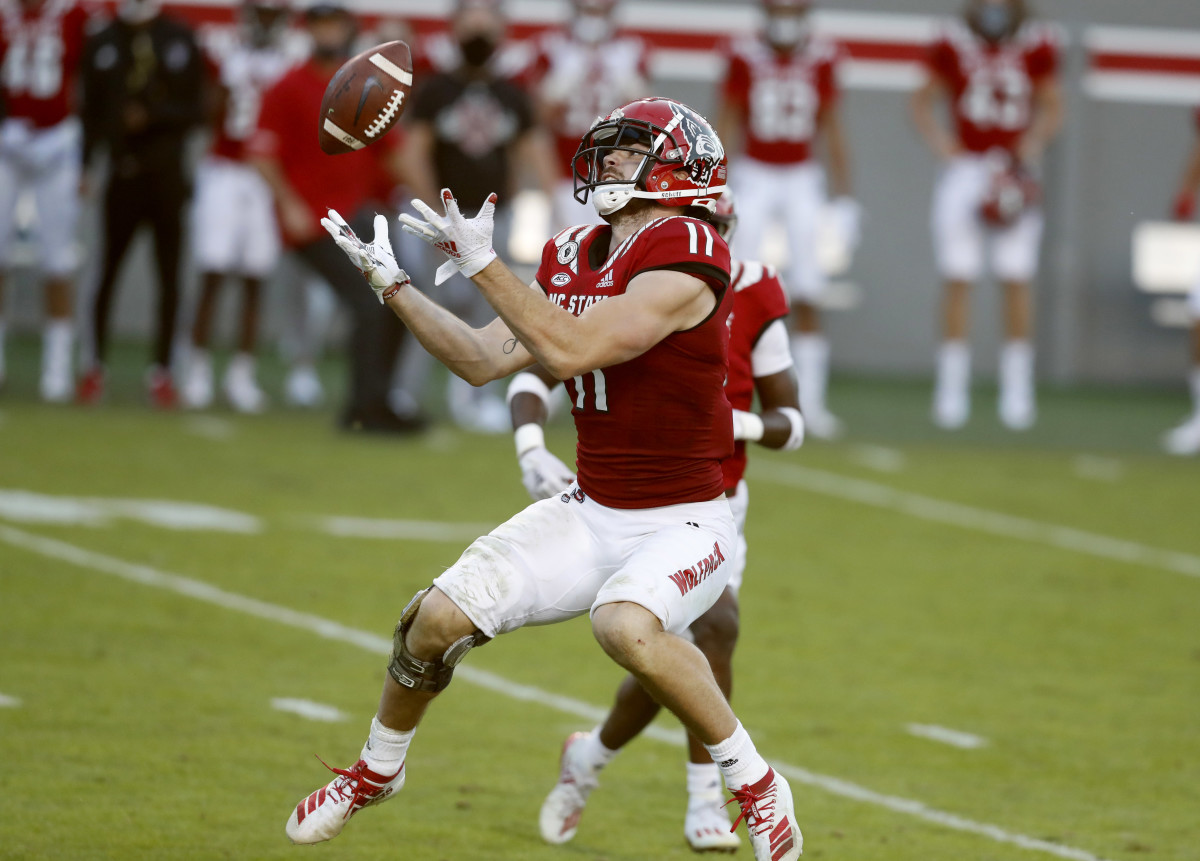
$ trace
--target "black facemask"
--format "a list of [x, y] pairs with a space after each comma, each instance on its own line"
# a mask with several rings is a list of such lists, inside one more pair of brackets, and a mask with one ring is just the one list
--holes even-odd
[[478, 68], [484, 66], [496, 50], [496, 41], [491, 37], [485, 34], [478, 34], [464, 40], [459, 43], [464, 62], [469, 66]]

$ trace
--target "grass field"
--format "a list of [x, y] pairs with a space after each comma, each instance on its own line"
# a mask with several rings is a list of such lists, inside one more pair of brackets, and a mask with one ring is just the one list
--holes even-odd
[[[672, 721], [636, 743], [606, 771], [573, 844], [549, 848], [537, 838], [536, 811], [555, 777], [561, 738], [593, 723], [620, 677], [591, 640], [586, 621], [518, 632], [473, 653], [415, 738], [402, 795], [357, 817], [338, 841], [313, 849], [289, 846], [282, 827], [292, 806], [327, 777], [313, 753], [342, 766], [355, 758], [374, 707], [391, 629], [407, 598], [456, 557], [470, 537], [525, 504], [509, 440], [438, 429], [421, 439], [399, 441], [336, 435], [330, 415], [278, 412], [255, 418], [151, 414], [138, 403], [135, 384], [119, 384], [109, 405], [91, 412], [36, 404], [31, 373], [16, 366], [0, 412], [0, 858], [155, 859], [679, 859], [692, 857], [682, 842], [683, 757]], [[1186, 411], [1182, 393], [1046, 392], [1039, 427], [1020, 438], [999, 431], [986, 391], [967, 432], [947, 437], [928, 428], [925, 385], [837, 380], [831, 398], [854, 432], [846, 442], [752, 456], [750, 542], [734, 703], [762, 750], [791, 776], [808, 857], [882, 861], [1200, 858], [1200, 465], [1157, 454], [1157, 435]], [[305, 699], [337, 709], [341, 722], [320, 722], [272, 707], [275, 698]], [[959, 747], [911, 733], [916, 724], [968, 733], [981, 746]], [[137, 504], [130, 500], [169, 500], [221, 509]], [[550, 442], [563, 451], [571, 433], [560, 424]]]

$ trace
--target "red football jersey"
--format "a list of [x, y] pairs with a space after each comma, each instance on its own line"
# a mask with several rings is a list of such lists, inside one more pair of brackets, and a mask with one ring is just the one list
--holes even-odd
[[584, 44], [561, 32], [550, 32], [541, 39], [533, 75], [540, 98], [552, 108], [546, 120], [553, 135], [563, 176], [572, 177], [572, 161], [582, 138], [598, 117], [606, 116], [615, 108], [645, 96], [648, 73], [646, 48], [640, 38], [621, 36], [597, 45]]
[[75, 0], [46, 0], [30, 8], [15, 0], [0, 0], [0, 81], [6, 116], [27, 119], [36, 127], [43, 128], [58, 124], [74, 112], [74, 88], [82, 54], [89, 13]]
[[211, 76], [226, 94], [219, 115], [215, 117], [211, 150], [214, 155], [233, 160], [244, 160], [246, 142], [256, 130], [263, 94], [281, 78], [294, 63], [279, 45], [256, 47], [239, 36], [219, 40], [212, 38], [205, 47], [205, 57]]
[[838, 98], [837, 73], [838, 52], [834, 42], [811, 36], [789, 53], [781, 54], [760, 38], [736, 42], [730, 49], [726, 74], [722, 87], [722, 97], [737, 108], [744, 118], [745, 138], [745, 155], [763, 162], [778, 164], [803, 162], [811, 157], [811, 146], [820, 112]]
[[953, 22], [930, 47], [926, 60], [930, 72], [938, 77], [948, 90], [958, 138], [964, 148], [971, 152], [980, 153], [992, 148], [1003, 148], [1013, 152], [1032, 120], [1033, 93], [1040, 83], [1057, 73], [1059, 51], [1054, 31], [1045, 24], [1026, 24], [1011, 38], [995, 44], [985, 40], [961, 22]]
[[[728, 318], [730, 337], [728, 377], [725, 386], [726, 397], [734, 410], [749, 411], [753, 408], [755, 377], [752, 364], [752, 353], [760, 337], [772, 322], [788, 316], [789, 308], [786, 292], [773, 267], [758, 262], [734, 260], [732, 265], [731, 285], [734, 296], [732, 309]], [[746, 469], [746, 442], [735, 441], [735, 452], [722, 463], [725, 490], [736, 488]]]
[[565, 380], [577, 431], [577, 474], [581, 490], [605, 506], [626, 509], [646, 508], [712, 499], [722, 494], [724, 487], [720, 462], [733, 452], [731, 409], [724, 393], [729, 332], [725, 322], [733, 297], [728, 289], [730, 260], [728, 248], [712, 226], [687, 216], [668, 216], [647, 224], [609, 254], [612, 232], [608, 224], [567, 228], [545, 245], [536, 279], [551, 301], [578, 316], [595, 303], [623, 293], [636, 274], [665, 268], [685, 272], [706, 281], [719, 300], [713, 314], [694, 328], [673, 333], [637, 358]]

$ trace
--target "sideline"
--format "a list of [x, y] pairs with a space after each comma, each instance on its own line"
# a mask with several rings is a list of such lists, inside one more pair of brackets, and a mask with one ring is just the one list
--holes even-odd
[[[347, 643], [379, 655], [391, 654], [392, 638], [375, 635], [331, 620], [225, 590], [196, 579], [172, 574], [0, 524], [0, 541], [37, 554], [139, 584], [174, 593], [310, 632], [329, 640]], [[890, 809], [940, 826], [1073, 861], [1105, 861], [1100, 857], [1081, 849], [1036, 838], [932, 808], [919, 801], [880, 793], [854, 783], [777, 761], [770, 763], [788, 778], [826, 791], [832, 794]], [[514, 683], [494, 673], [462, 665], [456, 670], [459, 678], [511, 698], [531, 702], [592, 721], [600, 720], [608, 710], [577, 699], [556, 694], [531, 686]], [[683, 732], [651, 726], [644, 735], [680, 747], [684, 744]]]

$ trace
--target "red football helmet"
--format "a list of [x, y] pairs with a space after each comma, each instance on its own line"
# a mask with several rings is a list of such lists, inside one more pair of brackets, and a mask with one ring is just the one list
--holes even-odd
[[[630, 103], [597, 120], [582, 139], [573, 161], [575, 199], [586, 204], [589, 194], [598, 213], [603, 216], [619, 211], [632, 198], [651, 199], [667, 206], [701, 206], [713, 212], [718, 197], [725, 191], [727, 167], [723, 146], [710, 124], [696, 110], [668, 98], [653, 97]], [[638, 154], [644, 157], [632, 180], [603, 180], [604, 159], [614, 148]]]
[[1029, 208], [1036, 205], [1040, 198], [1040, 187], [1036, 180], [1026, 168], [1014, 159], [1005, 159], [996, 163], [993, 167], [988, 187], [979, 209], [980, 217], [985, 223], [994, 227], [1006, 227], [1011, 225]]
[[733, 192], [727, 188], [716, 201], [715, 208], [708, 220], [716, 228], [718, 233], [727, 243], [731, 242], [732, 236], [737, 226], [738, 221]]

